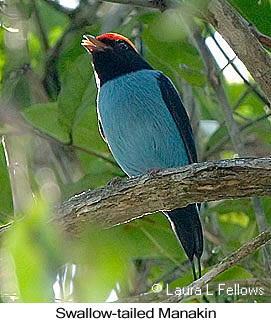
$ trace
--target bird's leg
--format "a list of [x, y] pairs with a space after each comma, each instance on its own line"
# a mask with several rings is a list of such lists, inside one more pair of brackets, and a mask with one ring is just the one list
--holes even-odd
[[155, 175], [160, 171], [163, 169], [158, 167], [154, 167], [149, 169], [148, 169], [147, 173], [151, 175]]
[[123, 179], [119, 176], [117, 176], [115, 177], [108, 182], [107, 185], [109, 186], [113, 186], [121, 182], [122, 180]]

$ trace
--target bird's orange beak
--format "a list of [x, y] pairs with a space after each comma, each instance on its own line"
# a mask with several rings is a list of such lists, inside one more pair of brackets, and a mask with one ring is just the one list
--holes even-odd
[[83, 35], [83, 39], [82, 40], [81, 45], [89, 51], [89, 52], [102, 51], [108, 48], [112, 48], [102, 42], [98, 40], [93, 36], [89, 35]]

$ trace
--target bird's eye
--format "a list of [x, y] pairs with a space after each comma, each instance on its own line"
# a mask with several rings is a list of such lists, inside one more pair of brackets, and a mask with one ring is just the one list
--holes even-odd
[[118, 40], [118, 43], [119, 47], [126, 49], [128, 48], [128, 46], [126, 42], [122, 40]]

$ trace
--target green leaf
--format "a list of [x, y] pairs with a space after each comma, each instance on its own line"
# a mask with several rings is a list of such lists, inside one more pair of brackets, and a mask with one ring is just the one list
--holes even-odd
[[172, 264], [176, 264], [181, 263], [187, 259], [183, 250], [176, 238], [170, 226], [170, 224], [166, 217], [161, 213], [156, 213], [145, 218], [136, 220], [129, 224], [118, 227], [111, 228], [117, 232], [120, 240], [129, 237], [134, 243], [129, 252], [131, 257], [137, 258], [146, 257], [161, 257], [168, 260]]
[[0, 200], [0, 223], [5, 223], [9, 221], [9, 219], [4, 215], [7, 214], [12, 215], [13, 211], [13, 205], [12, 196], [9, 178], [6, 161], [2, 144], [0, 146], [0, 185], [1, 189]]
[[[57, 37], [54, 37], [53, 34], [56, 30], [56, 28], [60, 28], [60, 30], [64, 31], [68, 25], [70, 20], [69, 19], [66, 15], [55, 9], [44, 1], [37, 1], [36, 0], [42, 25], [47, 37], [49, 38], [50, 44], [50, 45], [54, 45], [57, 39]], [[62, 36], [61, 35], [61, 33], [58, 33], [58, 37]]]
[[54, 300], [53, 289], [53, 284], [56, 278], [57, 270], [59, 266], [65, 263], [65, 258], [64, 245], [61, 233], [56, 230], [52, 224], [48, 226], [48, 208], [43, 202], [39, 201], [22, 220], [17, 222], [5, 236], [4, 244], [11, 254], [15, 267], [10, 268], [11, 273], [15, 268], [16, 279], [19, 289], [20, 301], [27, 302], [50, 302]]
[[249, 272], [249, 271], [242, 267], [238, 266], [233, 266], [224, 272], [217, 276], [217, 278], [213, 281], [218, 282], [219, 282], [231, 280], [237, 280], [248, 279], [254, 276]]
[[73, 127], [73, 139], [75, 144], [85, 147], [90, 147], [98, 151], [108, 152], [108, 148], [106, 144], [100, 135], [98, 127], [97, 115], [95, 106], [90, 106], [87, 110], [82, 111], [77, 118], [75, 123]]
[[[168, 32], [164, 30], [165, 24], [161, 22], [165, 19], [169, 21], [168, 13], [164, 13], [162, 16], [158, 16], [154, 15], [148, 17], [148, 25], [145, 26], [142, 33], [142, 39], [149, 49], [154, 55], [158, 56], [161, 61], [165, 61], [165, 63], [170, 64], [174, 69], [179, 70], [181, 64], [186, 65], [192, 69], [199, 71], [203, 70], [204, 66], [198, 53], [194, 46], [187, 42], [182, 31], [179, 35], [173, 35], [172, 38], [168, 37]], [[176, 27], [176, 22], [180, 20], [178, 16], [178, 20], [174, 21], [175, 25], [174, 28], [170, 27], [172, 30], [179, 30]], [[165, 33], [164, 38], [163, 35], [164, 31]]]
[[244, 17], [246, 19], [250, 22], [254, 24], [260, 31], [266, 34], [271, 36], [271, 23], [270, 25], [271, 17], [271, 5], [270, 0], [229, 0], [232, 6], [236, 8]]
[[91, 226], [85, 233], [80, 241], [75, 242], [71, 251], [71, 256], [76, 263], [80, 263], [80, 267], [74, 281], [74, 298], [80, 302], [104, 302], [110, 294], [112, 289], [116, 288], [116, 284], [127, 285], [127, 278], [129, 266], [129, 251], [133, 242], [129, 236], [122, 239], [111, 230], [103, 230]]
[[58, 121], [58, 108], [57, 103], [53, 103], [45, 103], [33, 105], [25, 109], [23, 113], [24, 117], [37, 128], [50, 135], [64, 142], [69, 142], [69, 135], [67, 131], [63, 130]]
[[[70, 67], [65, 73], [62, 85], [61, 91], [58, 98], [59, 115], [58, 117], [60, 122], [69, 133], [71, 133], [73, 125], [75, 121], [77, 112], [81, 106], [82, 102], [85, 92], [90, 84], [90, 82], [93, 82], [92, 77], [92, 69], [90, 63], [90, 58], [86, 52], [77, 58]], [[92, 97], [89, 99], [93, 101]]]
[[207, 212], [217, 216], [220, 231], [225, 241], [225, 246], [227, 253], [232, 251], [240, 247], [244, 243], [251, 239], [255, 236], [256, 232], [255, 227], [255, 215], [254, 211], [253, 206], [250, 199], [244, 199], [240, 200], [228, 200], [210, 203], [208, 205], [209, 207]]
[[[60, 57], [58, 61], [58, 71], [61, 79], [62, 81], [64, 77], [65, 79], [65, 74], [69, 71], [71, 67], [79, 56], [84, 55], [89, 58], [87, 63], [90, 67], [89, 71], [91, 74], [90, 58], [85, 49], [80, 45], [82, 39], [82, 35], [85, 34], [80, 30], [81, 31], [76, 31], [73, 33], [73, 37], [67, 42], [63, 44], [63, 49]], [[87, 31], [85, 33], [89, 34], [96, 35], [100, 32], [99, 31], [100, 26], [95, 24], [94, 26], [88, 27]]]
[[225, 222], [239, 225], [245, 228], [248, 226], [249, 222], [249, 218], [245, 213], [241, 212], [233, 212], [235, 211], [223, 214], [222, 213], [219, 217], [219, 219], [221, 222]]
[[201, 113], [201, 119], [208, 120], [216, 120], [220, 123], [224, 120], [223, 115], [221, 109], [217, 103], [216, 97], [213, 94], [209, 89], [210, 88], [194, 88], [194, 93], [198, 101], [199, 101]]
[[203, 87], [205, 87], [207, 80], [206, 82], [206, 77], [204, 73], [201, 71], [190, 68], [185, 65], [181, 65], [179, 70], [178, 71], [179, 75], [186, 81], [194, 86]]

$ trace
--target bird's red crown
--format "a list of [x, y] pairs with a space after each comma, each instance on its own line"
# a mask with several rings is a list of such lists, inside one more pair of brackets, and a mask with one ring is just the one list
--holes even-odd
[[97, 37], [96, 39], [101, 41], [105, 39], [114, 40], [124, 40], [126, 42], [136, 50], [135, 45], [127, 38], [119, 34], [115, 33], [107, 33], [103, 34]]

